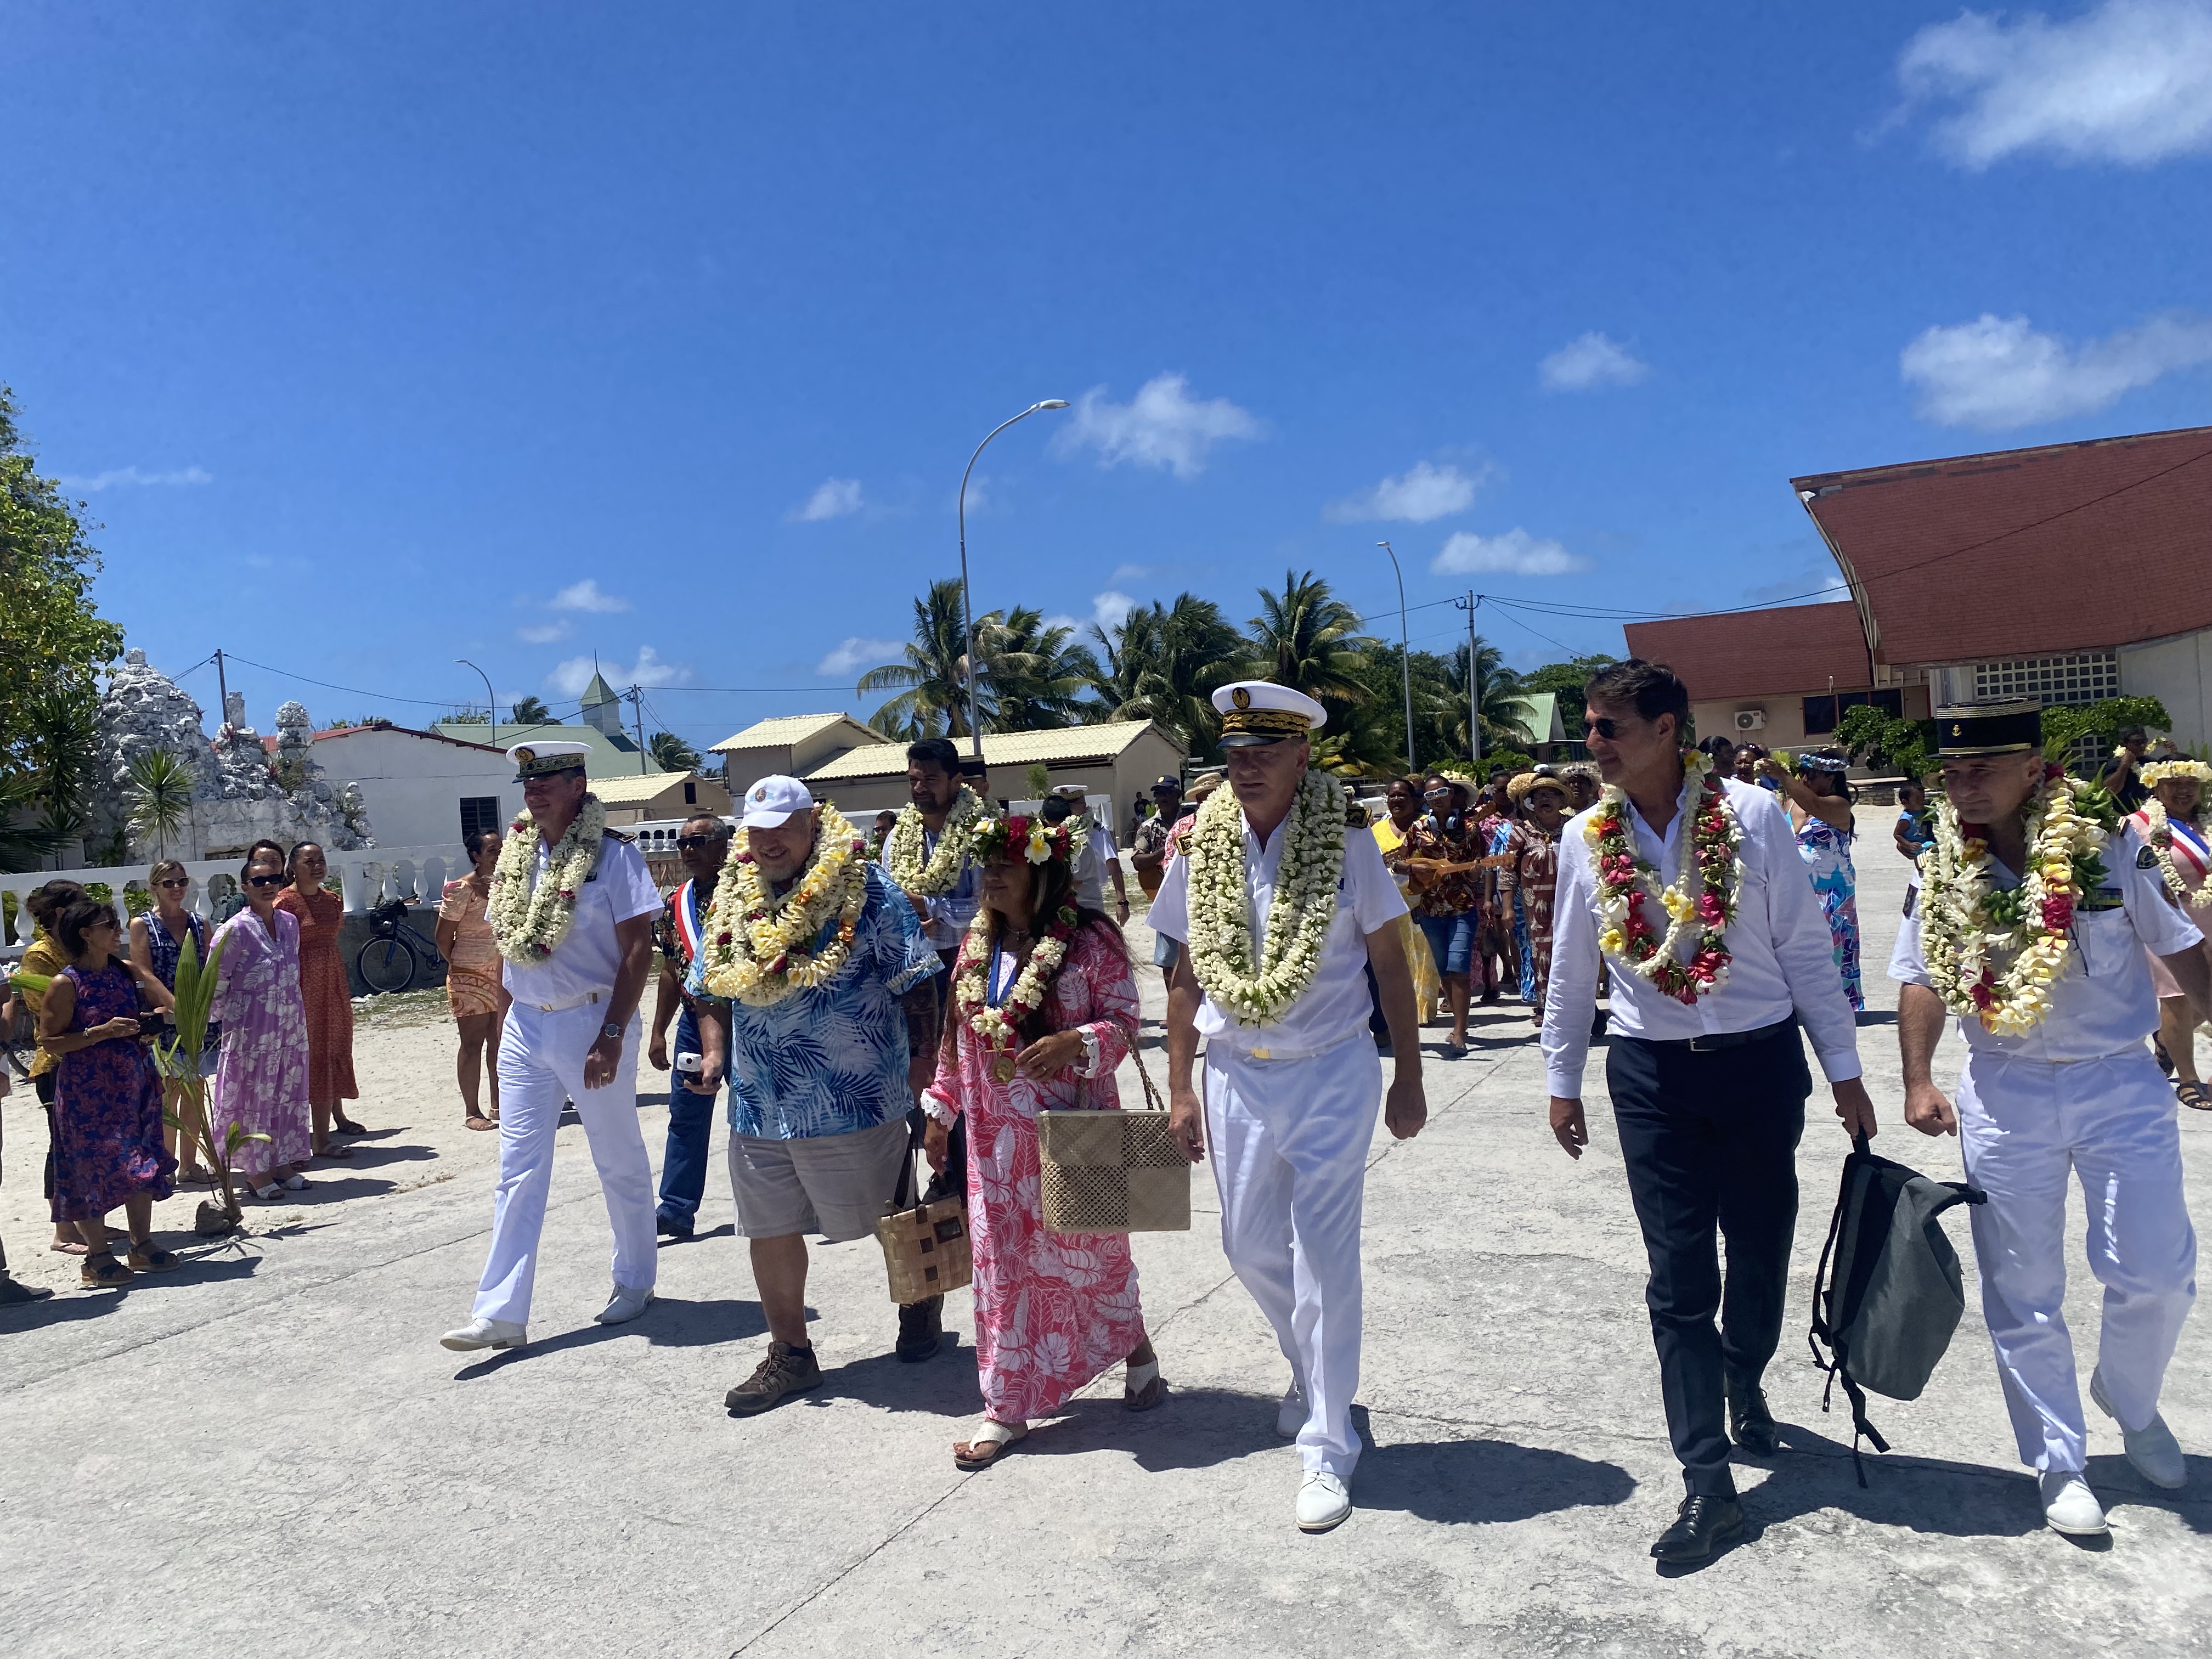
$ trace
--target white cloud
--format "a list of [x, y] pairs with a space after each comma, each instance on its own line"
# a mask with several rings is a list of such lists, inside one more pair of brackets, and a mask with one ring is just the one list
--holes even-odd
[[1486, 464], [1471, 475], [1451, 463], [1437, 466], [1424, 459], [1399, 477], [1384, 478], [1371, 491], [1325, 506], [1322, 516], [1330, 522], [1400, 521], [1424, 523], [1466, 511], [1473, 503], [1479, 488], [1491, 477], [1492, 469]]
[[1557, 539], [1534, 538], [1523, 529], [1517, 527], [1501, 535], [1488, 538], [1465, 532], [1454, 534], [1431, 563], [1433, 574], [1510, 574], [1528, 576], [1545, 576], [1571, 574], [1589, 568], [1588, 561], [1573, 555]]
[[2096, 410], [2170, 373], [2212, 362], [2212, 320], [2177, 314], [2154, 318], [2140, 325], [2073, 347], [2056, 334], [2035, 331], [2024, 315], [2002, 319], [1986, 313], [1974, 322], [1929, 328], [1909, 343], [1899, 356], [1902, 378], [1919, 388], [1918, 414], [1940, 424], [2000, 430]]
[[831, 477], [817, 487], [806, 501], [791, 510], [786, 516], [790, 522], [819, 522], [857, 514], [864, 505], [860, 481]]
[[629, 600], [605, 592], [600, 589], [594, 579], [586, 579], [559, 591], [549, 603], [550, 609], [607, 614], [626, 611], [631, 608]]
[[651, 646], [641, 646], [635, 664], [627, 667], [614, 662], [601, 663], [587, 654], [559, 662], [546, 679], [546, 687], [564, 696], [577, 697], [589, 684], [595, 672], [603, 675], [611, 685], [621, 689], [635, 684], [647, 689], [686, 684], [692, 677], [691, 668], [663, 661]]
[[1650, 368], [1626, 347], [1599, 331], [1589, 331], [1544, 358], [1539, 365], [1540, 384], [1548, 391], [1582, 391], [1602, 386], [1632, 386], [1647, 377]]
[[848, 636], [816, 664], [816, 674], [838, 679], [851, 677], [856, 670], [864, 671], [886, 663], [903, 660], [904, 641]]
[[1109, 589], [1094, 595], [1092, 621], [1103, 629], [1109, 631], [1121, 624], [1136, 605], [1136, 600], [1126, 593]]
[[548, 623], [520, 627], [516, 631], [518, 639], [531, 644], [546, 644], [565, 638], [574, 631], [574, 624], [566, 619], [557, 619]]
[[1966, 11], [1953, 21], [1924, 27], [1905, 46], [1896, 71], [1909, 108], [1933, 103], [1958, 106], [1933, 128], [1936, 146], [1960, 166], [1978, 171], [2014, 154], [2042, 152], [2065, 161], [2110, 161], [2143, 166], [2175, 155], [2212, 149], [2212, 0], [2106, 0], [2077, 18], [2057, 24], [2033, 11], [2007, 23], [1996, 15]]
[[132, 465], [87, 477], [61, 476], [56, 482], [64, 489], [95, 493], [118, 486], [188, 486], [204, 485], [213, 482], [212, 475], [196, 465], [164, 472], [145, 472]]
[[1256, 439], [1263, 434], [1262, 423], [1252, 414], [1223, 398], [1200, 401], [1190, 395], [1184, 374], [1169, 372], [1147, 381], [1127, 404], [1109, 402], [1103, 386], [1092, 388], [1074, 404], [1074, 420], [1056, 436], [1054, 446], [1063, 453], [1088, 446], [1098, 450], [1101, 467], [1112, 467], [1124, 461], [1171, 471], [1176, 477], [1189, 480], [1204, 470], [1212, 444], [1228, 439]]

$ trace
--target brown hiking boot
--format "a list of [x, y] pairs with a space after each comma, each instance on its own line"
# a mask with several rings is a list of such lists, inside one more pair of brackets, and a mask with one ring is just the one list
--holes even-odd
[[725, 1406], [732, 1416], [749, 1416], [768, 1411], [788, 1395], [810, 1390], [819, 1384], [823, 1376], [812, 1347], [797, 1348], [781, 1341], [772, 1341], [768, 1353], [747, 1381], [726, 1392]]

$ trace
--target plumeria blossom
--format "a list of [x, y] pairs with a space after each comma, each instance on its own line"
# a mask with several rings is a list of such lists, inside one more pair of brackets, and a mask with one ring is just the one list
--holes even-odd
[[[1618, 785], [1606, 787], [1599, 810], [1583, 825], [1596, 882], [1601, 952], [1618, 959], [1665, 994], [1689, 1006], [1725, 981], [1730, 960], [1723, 936], [1735, 915], [1743, 872], [1740, 857], [1741, 830], [1721, 781], [1707, 775], [1706, 757], [1693, 752], [1685, 757], [1682, 809], [1690, 824], [1690, 845], [1677, 883], [1660, 888], [1655, 869], [1635, 856], [1628, 830], [1626, 795]], [[1646, 911], [1655, 902], [1669, 921], [1663, 937]], [[1698, 938], [1686, 961], [1679, 946], [1694, 931]]]
[[486, 914], [501, 957], [523, 968], [541, 965], [564, 939], [574, 917], [576, 893], [589, 877], [599, 855], [606, 823], [605, 809], [595, 796], [586, 793], [575, 819], [550, 852], [546, 872], [533, 888], [531, 880], [538, 841], [534, 818], [526, 809], [518, 814], [503, 844], [492, 880]]

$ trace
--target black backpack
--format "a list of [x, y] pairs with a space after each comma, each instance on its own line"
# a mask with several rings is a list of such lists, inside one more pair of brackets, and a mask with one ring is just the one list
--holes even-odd
[[1965, 1308], [1960, 1261], [1937, 1218], [1954, 1205], [1986, 1203], [1986, 1194], [1964, 1182], [1939, 1182], [1870, 1152], [1867, 1137], [1860, 1136], [1844, 1163], [1840, 1193], [1814, 1282], [1809, 1340], [1815, 1362], [1830, 1375], [1821, 1408], [1827, 1412], [1835, 1383], [1840, 1380], [1852, 1411], [1854, 1464], [1861, 1487], [1867, 1484], [1858, 1445], [1862, 1437], [1882, 1453], [1890, 1446], [1866, 1417], [1864, 1389], [1902, 1401], [1917, 1400], [1947, 1348]]

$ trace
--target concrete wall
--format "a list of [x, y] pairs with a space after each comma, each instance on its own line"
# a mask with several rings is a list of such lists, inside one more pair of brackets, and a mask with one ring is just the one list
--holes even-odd
[[2171, 736], [2184, 747], [2212, 742], [2212, 631], [2206, 631], [2118, 649], [2122, 695], [2156, 696], [2163, 702], [2175, 723]]
[[310, 751], [334, 786], [353, 781], [362, 787], [375, 840], [387, 847], [430, 846], [458, 842], [462, 830], [459, 803], [465, 797], [497, 797], [503, 821], [521, 805], [514, 764], [503, 755], [419, 737], [395, 729], [365, 728], [340, 736], [319, 738]]

